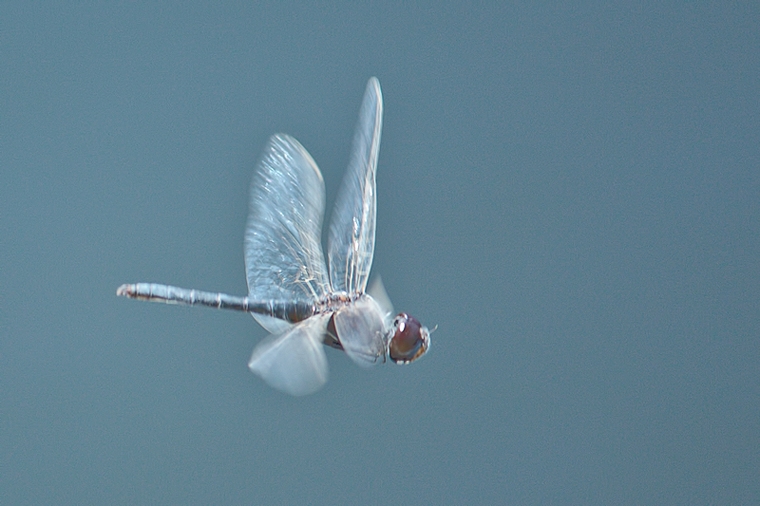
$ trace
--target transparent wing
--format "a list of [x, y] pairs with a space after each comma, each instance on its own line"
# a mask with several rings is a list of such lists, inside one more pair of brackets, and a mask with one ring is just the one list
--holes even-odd
[[330, 314], [314, 316], [292, 327], [281, 334], [268, 336], [257, 345], [249, 362], [249, 368], [272, 387], [292, 395], [299, 396], [317, 392], [328, 380], [328, 366], [322, 342], [322, 337]]
[[389, 325], [395, 313], [392, 303], [385, 289], [380, 275], [376, 274], [369, 286], [366, 293], [372, 297], [377, 303], [383, 313], [385, 322]]
[[375, 235], [376, 205], [376, 168], [380, 142], [382, 122], [382, 97], [378, 80], [373, 77], [368, 82], [361, 107], [353, 141], [349, 164], [337, 197], [331, 220], [328, 241], [328, 254], [330, 269], [330, 278], [333, 289], [353, 293], [363, 293], [366, 286], [373, 258]]
[[347, 355], [355, 362], [362, 366], [369, 366], [385, 359], [385, 328], [383, 314], [379, 306], [370, 296], [364, 295], [354, 303], [340, 309], [335, 315], [335, 326], [339, 341]]
[[[296, 139], [285, 135], [274, 135], [269, 141], [252, 181], [249, 214], [245, 236], [245, 260], [249, 297], [256, 300], [307, 301], [311, 302], [320, 298], [328, 293], [329, 283], [320, 239], [325, 197], [324, 183], [320, 171], [312, 158]], [[272, 330], [280, 331], [287, 327], [281, 326]], [[259, 321], [266, 328], [273, 328]]]
[[255, 313], [251, 313], [255, 320], [265, 329], [272, 334], [281, 334], [294, 325], [290, 323], [271, 316]]

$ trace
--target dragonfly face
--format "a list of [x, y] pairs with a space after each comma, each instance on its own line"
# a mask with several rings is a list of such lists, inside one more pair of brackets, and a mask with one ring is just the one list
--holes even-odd
[[416, 318], [405, 313], [400, 313], [395, 318], [393, 324], [393, 336], [389, 339], [388, 350], [389, 356], [393, 362], [403, 364], [409, 363], [417, 359], [426, 353], [430, 345], [430, 333], [428, 329], [420, 324]]

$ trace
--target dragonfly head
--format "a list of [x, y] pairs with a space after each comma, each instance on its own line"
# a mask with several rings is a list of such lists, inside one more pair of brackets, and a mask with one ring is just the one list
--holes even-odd
[[389, 342], [388, 347], [390, 359], [395, 363], [404, 364], [410, 363], [425, 354], [430, 345], [430, 333], [428, 329], [420, 324], [417, 319], [405, 313], [400, 313], [395, 318], [393, 322], [393, 334]]

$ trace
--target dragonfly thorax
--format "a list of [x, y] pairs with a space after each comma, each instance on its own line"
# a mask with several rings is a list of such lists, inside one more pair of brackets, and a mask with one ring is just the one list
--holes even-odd
[[352, 303], [361, 298], [363, 294], [356, 294], [358, 293], [351, 294], [342, 291], [340, 292], [334, 292], [325, 296], [317, 303], [316, 307], [318, 313], [324, 313], [333, 312]]

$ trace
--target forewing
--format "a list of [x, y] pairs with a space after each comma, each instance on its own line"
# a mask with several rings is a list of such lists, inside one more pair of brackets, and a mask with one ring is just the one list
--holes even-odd
[[367, 283], [373, 258], [375, 235], [376, 207], [376, 168], [380, 142], [382, 122], [382, 97], [378, 80], [373, 77], [368, 82], [361, 107], [353, 141], [349, 164], [337, 197], [331, 220], [328, 241], [328, 251], [330, 278], [333, 289], [354, 293], [363, 293]]
[[380, 275], [376, 274], [369, 286], [366, 293], [372, 297], [377, 303], [383, 314], [384, 320], [389, 325], [395, 313], [392, 303], [385, 289]]
[[268, 336], [257, 345], [249, 362], [249, 369], [274, 388], [295, 396], [307, 395], [316, 392], [325, 384], [328, 378], [328, 367], [322, 340], [329, 314], [314, 316], [292, 327], [281, 334]]
[[280, 134], [270, 138], [252, 181], [250, 196], [250, 208], [245, 237], [245, 260], [249, 297], [256, 300], [305, 301], [313, 302], [328, 293], [329, 283], [320, 240], [325, 198], [324, 184], [321, 173], [313, 159], [298, 141], [289, 136]]
[[336, 312], [334, 322], [338, 338], [344, 350], [352, 360], [362, 366], [369, 366], [384, 360], [385, 354], [385, 328], [383, 314], [377, 303], [369, 296], [365, 295], [353, 303]]

